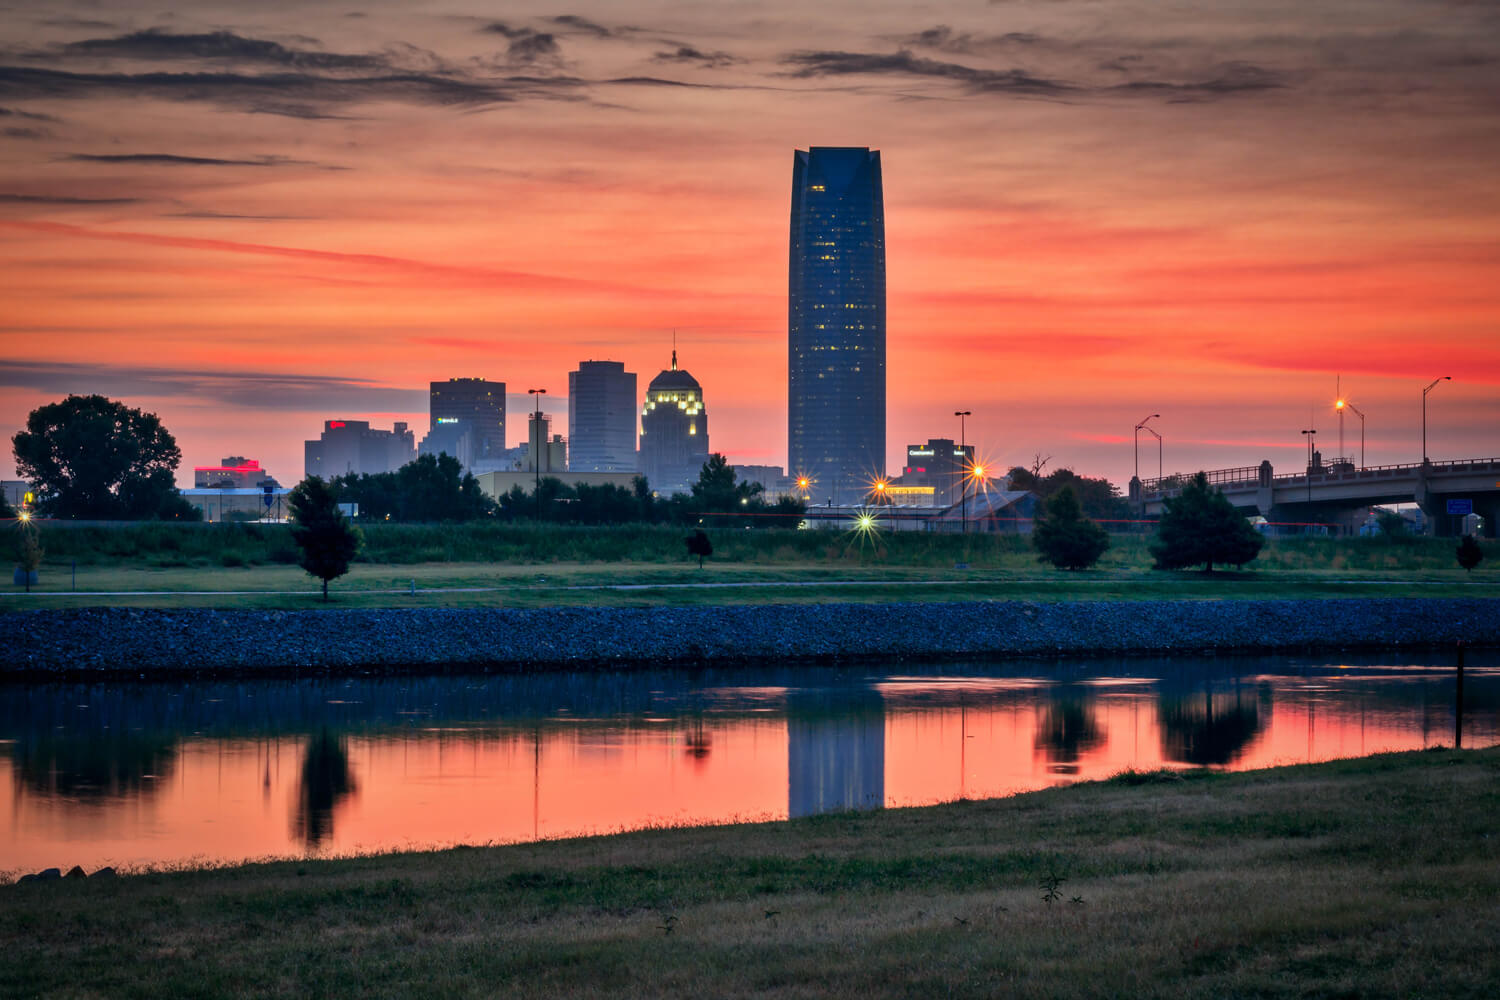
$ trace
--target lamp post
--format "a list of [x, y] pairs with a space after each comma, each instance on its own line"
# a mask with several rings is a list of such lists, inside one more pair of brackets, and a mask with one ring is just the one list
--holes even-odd
[[[1138, 449], [1139, 431], [1142, 429], [1148, 429], [1151, 433], [1156, 434], [1154, 430], [1146, 426], [1150, 419], [1160, 418], [1160, 414], [1156, 413], [1143, 418], [1134, 428], [1135, 479], [1139, 480], [1139, 460]], [[1159, 479], [1161, 478], [1160, 461], [1160, 435], [1156, 435], [1159, 442]]]
[[1300, 432], [1306, 437], [1308, 450], [1307, 467], [1305, 475], [1307, 483], [1307, 499], [1310, 504], [1312, 498], [1311, 479], [1313, 464], [1314, 447], [1315, 429], [1305, 429]]
[[1451, 376], [1445, 376], [1436, 379], [1422, 390], [1422, 462], [1425, 466], [1429, 461], [1427, 453], [1426, 438], [1427, 421], [1426, 416], [1426, 400], [1428, 393], [1434, 389], [1440, 382], [1451, 380]]
[[1342, 412], [1346, 409], [1356, 414], [1360, 418], [1361, 444], [1360, 456], [1361, 455], [1360, 469], [1363, 470], [1366, 464], [1365, 445], [1365, 415], [1353, 404], [1347, 400], [1342, 398], [1336, 401], [1335, 408], [1340, 411], [1341, 421], [1341, 440], [1342, 438]]
[[535, 396], [534, 426], [533, 434], [535, 441], [530, 449], [535, 473], [534, 500], [536, 521], [540, 522], [540, 473], [541, 451], [544, 444], [540, 421], [540, 407], [541, 397], [548, 391], [544, 388], [533, 388], [528, 390], [528, 394]]
[[971, 411], [955, 411], [954, 415], [960, 417], [961, 427], [961, 445], [960, 452], [963, 468], [960, 481], [961, 491], [961, 533], [966, 534], [967, 526], [966, 505], [968, 470], [968, 458], [966, 446], [966, 417], [972, 415]]

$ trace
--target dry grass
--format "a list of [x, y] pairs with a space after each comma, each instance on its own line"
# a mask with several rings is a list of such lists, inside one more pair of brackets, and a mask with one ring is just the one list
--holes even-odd
[[[1500, 750], [1402, 754], [1236, 775], [1144, 776], [990, 801], [745, 826], [659, 831], [531, 845], [140, 875], [113, 882], [53, 883], [0, 890], [0, 992], [17, 996], [834, 996], [1491, 996], [1500, 975], [1500, 844], [1492, 820], [1500, 803]], [[1050, 871], [1064, 877], [1058, 902], [1044, 903], [1038, 881]]]

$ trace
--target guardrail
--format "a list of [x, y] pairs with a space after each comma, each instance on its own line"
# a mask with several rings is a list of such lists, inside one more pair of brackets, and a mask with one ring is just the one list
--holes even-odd
[[[1335, 466], [1329, 465], [1311, 473], [1314, 482], [1354, 482], [1394, 478], [1429, 465], [1434, 472], [1490, 466], [1500, 469], [1500, 458], [1478, 458], [1432, 463], [1409, 463], [1369, 466], [1335, 472]], [[1204, 470], [1210, 484], [1220, 486], [1253, 486], [1259, 484], [1259, 467], [1252, 466], [1218, 470]], [[1179, 490], [1192, 478], [1192, 474], [1175, 474], [1157, 479], [1143, 481], [1141, 487], [1143, 495], [1163, 493], [1170, 490]], [[1309, 474], [1307, 470], [1273, 475], [1273, 482], [1279, 484], [1307, 481]]]

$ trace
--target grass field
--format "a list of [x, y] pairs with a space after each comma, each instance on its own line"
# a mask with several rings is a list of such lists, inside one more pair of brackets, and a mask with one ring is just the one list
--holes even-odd
[[[1274, 539], [1245, 572], [1152, 572], [1146, 537], [1118, 536], [1097, 569], [1067, 574], [1038, 563], [1025, 538], [892, 533], [878, 538], [791, 531], [723, 532], [705, 570], [687, 558], [680, 529], [663, 526], [596, 528], [492, 524], [444, 527], [377, 525], [367, 528], [367, 552], [331, 589], [336, 606], [537, 606], [819, 602], [826, 601], [1212, 599], [1500, 595], [1500, 546], [1489, 543], [1487, 558], [1472, 574], [1459, 569], [1446, 539]], [[284, 526], [143, 525], [124, 528], [43, 527], [47, 555], [36, 597], [24, 598], [12, 587], [0, 607], [50, 607], [108, 604], [135, 606], [306, 607], [317, 582], [296, 567], [294, 550]], [[86, 592], [157, 591], [139, 596], [45, 596], [75, 589]]]
[[1492, 997], [1500, 974], [1500, 839], [1500, 749], [1410, 753], [1238, 774], [1139, 774], [1003, 799], [741, 826], [651, 831], [572, 841], [32, 884], [0, 890], [0, 993], [16, 997], [469, 996], [1080, 997]]

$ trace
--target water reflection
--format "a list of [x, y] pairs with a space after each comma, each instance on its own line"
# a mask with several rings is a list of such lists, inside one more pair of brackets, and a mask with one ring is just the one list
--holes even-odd
[[334, 810], [341, 802], [358, 791], [350, 766], [345, 739], [333, 735], [325, 727], [310, 738], [305, 751], [292, 827], [294, 835], [308, 847], [314, 849], [332, 836]]
[[1097, 719], [1093, 703], [1094, 694], [1092, 687], [1069, 683], [1055, 686], [1049, 690], [1038, 724], [1034, 745], [1045, 757], [1052, 772], [1069, 774], [1078, 772], [1077, 763], [1084, 754], [1091, 752], [1103, 744], [1106, 738], [1104, 728]]
[[[224, 859], [572, 835], [644, 826], [792, 816], [1004, 794], [1136, 768], [1171, 766], [1249, 767], [1421, 746], [1452, 740], [1452, 667], [1331, 664], [1296, 660], [1134, 660], [909, 668], [895, 672], [804, 669], [171, 684], [10, 686], [0, 694], [0, 776], [14, 791], [0, 798], [0, 869]], [[1466, 689], [1466, 743], [1492, 743], [1500, 726], [1500, 658], [1472, 656]]]
[[1252, 691], [1236, 686], [1232, 691], [1215, 693], [1205, 686], [1200, 693], [1180, 695], [1164, 693], [1159, 704], [1163, 756], [1167, 761], [1204, 766], [1230, 764], [1240, 759], [1272, 715], [1272, 692], [1269, 684], [1262, 683]]
[[885, 805], [885, 719], [883, 699], [877, 692], [866, 690], [839, 692], [808, 692], [789, 695], [786, 706], [788, 790], [788, 813], [792, 818], [839, 810], [878, 808]]

